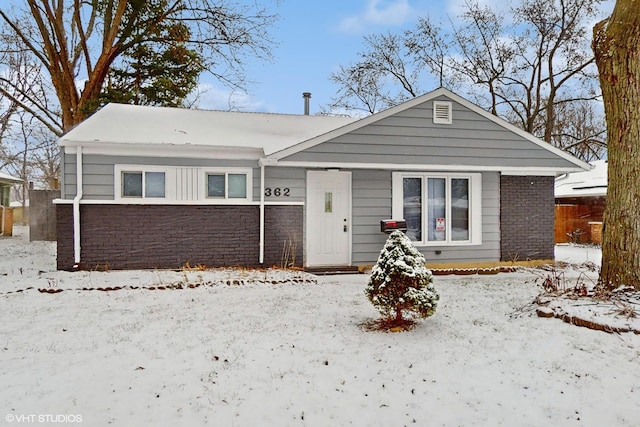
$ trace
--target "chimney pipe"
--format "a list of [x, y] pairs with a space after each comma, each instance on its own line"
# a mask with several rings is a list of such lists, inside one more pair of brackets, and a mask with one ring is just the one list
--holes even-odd
[[309, 92], [303, 92], [304, 104], [304, 115], [309, 115], [309, 106], [311, 95], [311, 93]]

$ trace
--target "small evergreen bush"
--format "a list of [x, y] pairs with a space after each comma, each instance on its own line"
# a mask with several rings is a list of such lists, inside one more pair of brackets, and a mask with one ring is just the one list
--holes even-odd
[[410, 312], [414, 317], [426, 318], [434, 314], [436, 309], [439, 296], [433, 285], [432, 274], [425, 266], [425, 258], [415, 247], [411, 241], [404, 233], [396, 230], [390, 234], [378, 259], [372, 270], [370, 279], [365, 292], [369, 300], [383, 315], [388, 326], [405, 326], [408, 320], [403, 317], [403, 312]]

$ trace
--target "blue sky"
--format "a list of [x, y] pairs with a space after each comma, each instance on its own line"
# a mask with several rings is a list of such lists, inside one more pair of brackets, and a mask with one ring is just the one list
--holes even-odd
[[[247, 69], [248, 79], [254, 82], [248, 89], [248, 94], [235, 93], [231, 98], [227, 89], [213, 82], [207, 83], [207, 91], [202, 97], [198, 107], [225, 110], [230, 108], [230, 98], [233, 107], [245, 111], [256, 111], [299, 114], [303, 112], [302, 92], [312, 92], [310, 112], [314, 115], [336, 95], [338, 89], [329, 81], [329, 76], [340, 65], [347, 65], [357, 59], [357, 53], [363, 50], [363, 37], [367, 34], [400, 31], [409, 27], [417, 21], [417, 17], [429, 15], [435, 20], [440, 20], [444, 23], [458, 16], [463, 0], [327, 0], [319, 1], [297, 0], [279, 0], [279, 5], [273, 9], [281, 16], [272, 33], [279, 45], [273, 49], [274, 59], [272, 63], [253, 64]], [[609, 15], [613, 8], [614, 1], [606, 1], [601, 8], [603, 16]], [[505, 5], [505, 0], [479, 0], [483, 4], [494, 4]], [[437, 85], [435, 81], [431, 85], [426, 82], [421, 86], [426, 90], [436, 89]], [[262, 4], [274, 4], [275, 0], [263, 0]]]
[[[197, 104], [198, 108], [227, 110], [232, 108], [244, 111], [254, 111], [299, 114], [303, 112], [302, 92], [312, 92], [310, 113], [314, 114], [330, 103], [338, 89], [330, 82], [329, 77], [341, 65], [347, 65], [357, 60], [357, 54], [364, 49], [363, 40], [365, 35], [383, 33], [389, 31], [398, 32], [411, 27], [419, 16], [429, 16], [446, 24], [449, 18], [455, 20], [465, 0], [255, 0], [232, 0], [246, 2], [256, 2], [270, 9], [281, 16], [270, 33], [277, 44], [272, 48], [273, 62], [248, 62], [246, 70], [248, 80], [254, 82], [247, 86], [247, 93], [232, 92], [219, 83], [203, 76], [201, 87], [203, 90]], [[600, 8], [603, 16], [610, 15], [615, 0], [606, 0]], [[481, 4], [508, 5], [510, 0], [478, 0]], [[421, 87], [425, 90], [436, 89], [437, 83], [423, 82]], [[21, 4], [26, 0], [0, 0], [0, 4]]]
[[[253, 64], [247, 69], [248, 79], [255, 83], [249, 85], [247, 94], [235, 93], [231, 98], [233, 107], [248, 111], [258, 111], [300, 114], [303, 110], [302, 92], [312, 92], [310, 114], [316, 113], [335, 96], [337, 89], [329, 80], [330, 75], [341, 65], [347, 65], [357, 59], [357, 55], [363, 48], [363, 37], [368, 34], [399, 30], [409, 27], [421, 15], [443, 16], [447, 10], [453, 12], [460, 1], [432, 0], [331, 0], [316, 1], [281, 0], [274, 10], [281, 16], [272, 32], [274, 40], [279, 44], [273, 48], [274, 62]], [[229, 91], [214, 82], [207, 82], [214, 87], [208, 87], [199, 104], [200, 108], [229, 109]], [[273, 4], [276, 2], [264, 1], [263, 4]]]

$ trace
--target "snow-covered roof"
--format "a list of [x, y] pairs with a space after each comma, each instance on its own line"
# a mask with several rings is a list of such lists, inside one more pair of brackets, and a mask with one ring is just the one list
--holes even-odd
[[563, 175], [557, 178], [555, 182], [555, 198], [580, 197], [589, 197], [606, 196], [607, 190], [607, 160], [591, 161], [592, 169], [588, 171], [571, 173]]
[[143, 156], [182, 156], [216, 158], [268, 159], [277, 162], [299, 152], [347, 134], [441, 96], [446, 97], [475, 112], [520, 137], [566, 161], [562, 171], [586, 170], [589, 165], [497, 117], [444, 88], [440, 88], [391, 108], [361, 119], [341, 116], [318, 116], [283, 114], [219, 111], [161, 107], [138, 106], [122, 104], [108, 104], [59, 139], [59, 143], [67, 153], [73, 153], [76, 146], [82, 146], [85, 153], [97, 154]]
[[[10, 203], [10, 207], [21, 207], [23, 206], [23, 202], [19, 201], [13, 201], [11, 202]], [[29, 206], [29, 201], [27, 198], [24, 205], [27, 207]]]
[[86, 145], [91, 143], [116, 144], [133, 144], [210, 146], [240, 149], [262, 149], [266, 155], [318, 136], [357, 120], [349, 117], [236, 112], [128, 105], [110, 103], [59, 139], [60, 146]]
[[21, 179], [13, 177], [13, 176], [0, 172], [0, 183], [5, 184], [12, 184], [21, 183], [22, 181]]

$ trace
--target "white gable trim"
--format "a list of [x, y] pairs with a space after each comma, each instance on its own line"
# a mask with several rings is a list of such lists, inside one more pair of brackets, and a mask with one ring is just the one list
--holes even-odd
[[508, 130], [575, 165], [579, 170], [590, 170], [590, 165], [538, 138], [514, 126], [502, 119], [488, 112], [450, 91], [444, 88], [440, 88], [378, 113], [372, 115], [319, 136], [274, 153], [267, 157], [281, 159], [361, 128], [368, 125], [436, 98], [440, 96], [444, 96]]
[[578, 167], [515, 167], [493, 166], [461, 165], [443, 165], [384, 163], [362, 163], [318, 162], [296, 161], [278, 161], [277, 163], [270, 166], [285, 167], [325, 169], [372, 169], [402, 171], [423, 171], [446, 172], [458, 171], [471, 172], [499, 172], [503, 175], [538, 176], [555, 176], [570, 172], [583, 171]]

